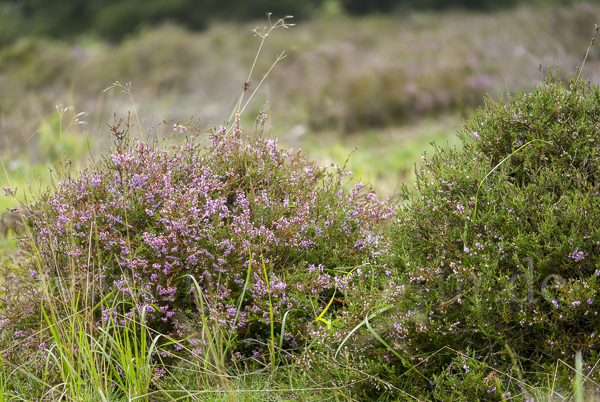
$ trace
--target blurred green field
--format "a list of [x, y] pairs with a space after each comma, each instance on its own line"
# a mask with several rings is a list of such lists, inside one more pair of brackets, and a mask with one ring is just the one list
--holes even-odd
[[[506, 88], [528, 90], [539, 79], [539, 68], [560, 66], [559, 75], [566, 77], [581, 64], [600, 13], [600, 4], [574, 3], [568, 6], [525, 6], [493, 13], [453, 12], [414, 12], [402, 15], [357, 18], [330, 14], [275, 33], [267, 40], [250, 81], [254, 90], [275, 59], [284, 49], [287, 57], [279, 62], [254, 97], [243, 119], [248, 132], [260, 108], [269, 100], [269, 127], [285, 146], [307, 149], [318, 162], [342, 164], [355, 147], [348, 166], [363, 182], [372, 182], [381, 198], [393, 195], [399, 181], [410, 181], [413, 167], [432, 140], [454, 143], [453, 134], [463, 120], [481, 105], [487, 92], [495, 96]], [[107, 151], [107, 124], [132, 112], [133, 130], [143, 130], [146, 135], [166, 136], [174, 122], [207, 126], [225, 124], [238, 98], [261, 40], [251, 30], [269, 25], [266, 20], [250, 24], [216, 24], [203, 33], [192, 33], [171, 24], [142, 32], [117, 46], [84, 36], [70, 43], [40, 38], [26, 38], [0, 49], [0, 177], [3, 186], [36, 192], [49, 184], [48, 170], [64, 155], [76, 169], [87, 166], [89, 157]], [[600, 52], [592, 47], [583, 75], [597, 82], [600, 75]], [[116, 81], [131, 84], [131, 94], [116, 88], [104, 91]], [[14, 199], [0, 196], [0, 210], [15, 205]]]
[[460, 116], [448, 115], [436, 120], [431, 118], [424, 118], [413, 124], [397, 127], [391, 127], [379, 129], [371, 129], [348, 135], [341, 135], [335, 132], [327, 132], [316, 135], [307, 136], [300, 144], [303, 150], [308, 151], [310, 157], [324, 164], [333, 164], [341, 166], [347, 161], [346, 168], [354, 173], [354, 180], [371, 184], [379, 198], [384, 198], [392, 196], [400, 190], [401, 183], [405, 182], [410, 187], [415, 164], [420, 165], [422, 152], [430, 153], [433, 149], [430, 142], [434, 141], [442, 147], [460, 146], [460, 141], [454, 134], [456, 129], [461, 122]]

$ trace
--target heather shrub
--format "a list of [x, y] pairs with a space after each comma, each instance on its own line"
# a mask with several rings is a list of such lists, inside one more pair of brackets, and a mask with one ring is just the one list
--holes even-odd
[[529, 94], [520, 92], [495, 101], [486, 98], [486, 104], [459, 129], [458, 134], [463, 143], [462, 151], [436, 146], [433, 156], [423, 155], [424, 166], [416, 172], [416, 196], [404, 189], [404, 201], [390, 229], [391, 244], [387, 262], [405, 288], [404, 292], [387, 300], [396, 307], [382, 313], [377, 321], [382, 338], [404, 359], [388, 353], [395, 362], [406, 366], [419, 394], [446, 400], [492, 400], [533, 394], [533, 384], [569, 391], [572, 383], [573, 354], [582, 350], [584, 375], [595, 382], [600, 379], [594, 365], [600, 356], [600, 345], [597, 341], [600, 325], [599, 308], [600, 241], [599, 224], [600, 159], [598, 137], [600, 109], [600, 91], [598, 85], [572, 77], [566, 85], [551, 70]]
[[[3, 328], [19, 328], [6, 338], [19, 338], [39, 330], [40, 306], [66, 293], [79, 303], [75, 309], [94, 309], [97, 330], [113, 322], [124, 324], [127, 319], [142, 319], [153, 333], [163, 334], [163, 354], [203, 355], [208, 347], [205, 333], [218, 328], [230, 342], [225, 346], [229, 358], [258, 357], [268, 350], [266, 344], [275, 332], [282, 349], [295, 349], [310, 340], [309, 327], [329, 303], [335, 288], [348, 291], [366, 279], [367, 275], [347, 275], [353, 267], [374, 262], [380, 252], [378, 227], [394, 211], [389, 202], [380, 202], [360, 182], [345, 191], [344, 179], [353, 174], [338, 167], [320, 167], [305, 158], [300, 150], [280, 150], [275, 139], [264, 137], [261, 130], [267, 115], [261, 115], [254, 135], [244, 139], [238, 121], [229, 131], [224, 127], [203, 132], [191, 126], [174, 125], [187, 137], [178, 145], [130, 139], [122, 121], [111, 128], [117, 144], [115, 151], [78, 176], [67, 171], [54, 188], [21, 208], [32, 232], [23, 243], [23, 252], [29, 259], [22, 287], [8, 292], [3, 301]], [[42, 337], [23, 346], [49, 348], [50, 342]], [[46, 282], [56, 293], [40, 293], [33, 282]], [[18, 326], [28, 322], [39, 326], [27, 329]], [[8, 349], [14, 358], [18, 348]], [[23, 288], [29, 289], [24, 303]], [[331, 311], [343, 306], [339, 302]]]
[[309, 105], [311, 126], [316, 129], [336, 127], [347, 133], [370, 127], [383, 127], [404, 124], [416, 121], [425, 116], [450, 111], [468, 115], [473, 109], [482, 104], [481, 100], [490, 89], [491, 81], [487, 76], [478, 75], [473, 71], [463, 67], [449, 68], [431, 73], [419, 70], [418, 76], [407, 73], [405, 68], [386, 68], [376, 72], [370, 71], [351, 80], [344, 86], [333, 80], [322, 87], [317, 99]]

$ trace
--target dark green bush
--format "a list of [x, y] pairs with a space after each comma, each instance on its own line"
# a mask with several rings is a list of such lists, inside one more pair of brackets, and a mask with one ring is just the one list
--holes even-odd
[[319, 11], [323, 0], [308, 0], [300, 2], [292, 0], [251, 0], [239, 1], [235, 0], [215, 1], [169, 0], [102, 0], [85, 2], [70, 0], [58, 0], [54, 2], [35, 0], [22, 1], [10, 0], [0, 0], [0, 44], [10, 43], [20, 36], [37, 35], [58, 38], [71, 38], [84, 34], [98, 35], [105, 39], [119, 41], [142, 28], [168, 22], [174, 22], [193, 30], [200, 30], [217, 21], [247, 21], [264, 18], [266, 13], [272, 13], [279, 18], [291, 14], [298, 19], [312, 17]]
[[[463, 150], [436, 148], [432, 156], [423, 156], [424, 165], [416, 174], [417, 195], [412, 195], [404, 188], [405, 203], [390, 230], [392, 246], [388, 262], [406, 287], [404, 293], [388, 301], [400, 306], [380, 322], [389, 343], [414, 364], [423, 360], [414, 378], [424, 394], [455, 400], [500, 400], [503, 393], [526, 394], [531, 391], [524, 385], [544, 381], [539, 372], [553, 373], [559, 359], [573, 364], [573, 353], [582, 349], [584, 362], [595, 362], [600, 355], [599, 279], [600, 263], [600, 91], [597, 85], [573, 78], [565, 86], [552, 71], [529, 93], [508, 94], [506, 101], [487, 99], [485, 108], [480, 110], [457, 132], [463, 143]], [[569, 388], [573, 371], [559, 364], [555, 387]], [[469, 374], [471, 363], [456, 363], [465, 357], [476, 363], [478, 375]], [[584, 374], [599, 380], [600, 373], [586, 371], [584, 363]]]
[[193, 30], [201, 30], [217, 21], [249, 21], [255, 19], [262, 19], [266, 13], [271, 12], [278, 17], [292, 15], [297, 19], [305, 19], [317, 16], [330, 6], [337, 5], [345, 12], [352, 15], [365, 15], [371, 13], [385, 13], [396, 12], [406, 15], [406, 10], [428, 10], [441, 11], [451, 9], [461, 9], [483, 11], [491, 11], [508, 8], [523, 4], [536, 6], [550, 2], [561, 4], [577, 2], [579, 0], [376, 0], [372, 1], [354, 0], [307, 0], [303, 1], [287, 0], [226, 0], [222, 1], [164, 0], [97, 0], [85, 2], [74, 0], [58, 0], [51, 2], [39, 0], [0, 0], [0, 44], [9, 44], [21, 36], [36, 35], [58, 38], [72, 38], [78, 35], [98, 35], [105, 39], [119, 41], [140, 29], [169, 21], [179, 24]]
[[[362, 15], [375, 12], [386, 13], [397, 11], [404, 11], [408, 9], [425, 10], [434, 10], [438, 11], [452, 9], [464, 9], [482, 11], [488, 11], [511, 8], [522, 4], [533, 5], [537, 5], [549, 2], [553, 0], [374, 0], [369, 2], [358, 0], [341, 0], [347, 13], [357, 15]], [[560, 0], [561, 4], [571, 3], [575, 0]]]

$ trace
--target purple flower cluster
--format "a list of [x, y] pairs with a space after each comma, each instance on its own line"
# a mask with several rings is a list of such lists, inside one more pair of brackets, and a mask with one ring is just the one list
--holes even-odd
[[577, 247], [575, 250], [570, 253], [568, 257], [574, 260], [576, 261], [574, 262], [578, 262], [584, 259], [584, 255], [583, 251], [579, 251], [579, 250]]
[[[247, 143], [236, 132], [214, 129], [208, 146], [202, 146], [200, 140], [190, 135], [182, 145], [163, 149], [137, 140], [130, 149], [106, 157], [90, 171], [82, 173], [78, 178], [60, 181], [55, 192], [46, 194], [25, 208], [24, 213], [30, 224], [37, 249], [30, 244], [26, 252], [38, 255], [51, 273], [70, 274], [70, 266], [77, 266], [81, 275], [96, 278], [95, 288], [107, 293], [116, 289], [122, 301], [120, 314], [130, 317], [145, 311], [150, 322], [176, 336], [190, 329], [197, 330], [202, 324], [201, 315], [208, 317], [208, 323], [237, 333], [240, 342], [269, 324], [269, 292], [275, 321], [279, 323], [287, 311], [286, 338], [290, 345], [298, 345], [314, 315], [312, 303], [319, 294], [335, 287], [352, 287], [362, 276], [346, 280], [344, 273], [333, 268], [350, 267], [375, 260], [381, 251], [379, 225], [394, 213], [394, 206], [388, 201], [380, 202], [359, 183], [349, 191], [344, 191], [344, 171], [332, 172], [305, 159], [299, 151], [279, 149], [275, 140], [256, 135]], [[116, 312], [106, 308], [98, 317], [97, 326], [115, 316]], [[190, 321], [179, 319], [184, 311], [190, 317]], [[263, 263], [268, 270], [268, 278], [263, 274]], [[329, 300], [318, 299], [323, 308]]]

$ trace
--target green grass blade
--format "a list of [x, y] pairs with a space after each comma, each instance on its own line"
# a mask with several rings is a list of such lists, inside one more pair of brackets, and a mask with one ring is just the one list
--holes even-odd
[[274, 319], [272, 302], [271, 297], [271, 290], [265, 263], [261, 255], [262, 265], [268, 291], [269, 307], [270, 327], [271, 337], [270, 342], [271, 364], [272, 372], [274, 372], [275, 366], [274, 338]]
[[[235, 316], [234, 315], [233, 326], [235, 327], [244, 298], [246, 290], [247, 290], [250, 277], [252, 262], [252, 253], [250, 253], [250, 259], [248, 265], [247, 273], [246, 278], [238, 304], [238, 308], [237, 308]], [[228, 345], [232, 340], [231, 335], [230, 333], [230, 337], [228, 340]]]
[[[367, 323], [368, 319], [372, 319], [373, 318], [378, 314], [388, 310], [393, 307], [395, 306], [393, 305], [381, 305], [380, 309], [370, 315], [369, 315], [360, 323], [353, 328], [350, 333], [346, 336], [337, 349], [334, 357], [335, 359], [343, 346], [352, 335], [361, 327]], [[380, 306], [375, 306], [375, 308], [380, 307]]]
[[576, 402], [583, 402], [583, 391], [582, 370], [583, 363], [582, 360], [582, 354], [581, 350], [578, 350], [575, 355], [575, 398]]
[[334, 289], [334, 294], [331, 299], [327, 305], [320, 314], [315, 320], [316, 321], [321, 321], [325, 323], [328, 327], [330, 329], [332, 328], [331, 324], [326, 320], [322, 318], [324, 316], [334, 300], [337, 289]]
[[539, 139], [535, 139], [526, 143], [510, 154], [501, 161], [493, 168], [491, 169], [481, 181], [478, 186], [477, 192], [476, 193], [476, 197], [473, 218], [473, 222], [476, 218], [477, 208], [478, 194], [483, 183], [487, 178], [493, 172], [499, 167], [508, 159], [515, 154], [530, 144], [536, 141], [540, 141], [552, 145], [547, 141]]
[[385, 341], [385, 340], [374, 331], [369, 322], [369, 318], [368, 315], [365, 319], [365, 322], [368, 329], [375, 338], [383, 344], [386, 348], [400, 359], [401, 359], [404, 364], [412, 370], [423, 378], [423, 379], [428, 380], [426, 376], [425, 376], [414, 368], [405, 358], [398, 353], [389, 345]]
[[283, 317], [281, 330], [280, 332], [279, 349], [281, 350], [283, 343], [284, 337], [284, 333], [286, 322], [287, 317], [291, 310], [287, 310]]

